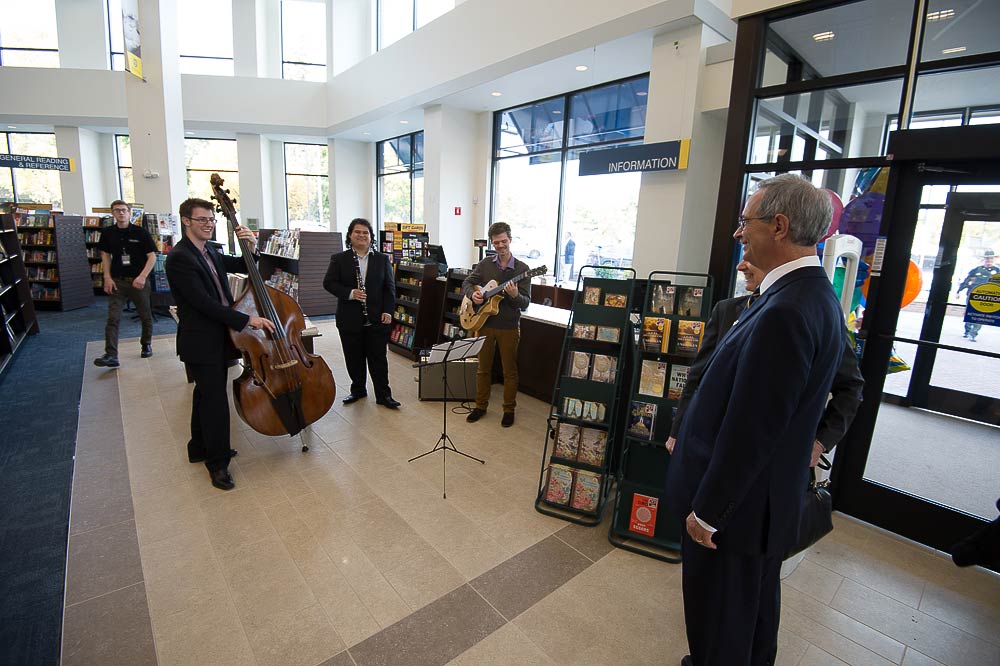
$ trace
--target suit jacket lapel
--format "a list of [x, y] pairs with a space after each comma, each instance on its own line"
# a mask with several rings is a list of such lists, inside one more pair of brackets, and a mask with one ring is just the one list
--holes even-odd
[[[215, 283], [208, 265], [203, 254], [190, 242], [185, 239], [181, 241], [186, 243], [190, 252], [194, 255], [200, 267], [204, 274], [203, 276], [209, 287], [211, 294], [216, 291]], [[224, 281], [221, 278], [223, 267], [220, 259], [210, 246], [206, 246], [206, 250], [211, 259], [219, 277], [219, 282], [222, 287], [224, 297], [230, 305], [234, 302], [232, 295], [228, 287], [228, 280]]]

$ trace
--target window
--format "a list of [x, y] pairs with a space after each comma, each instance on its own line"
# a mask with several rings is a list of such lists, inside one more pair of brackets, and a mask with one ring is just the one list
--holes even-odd
[[[54, 209], [61, 209], [63, 204], [62, 199], [59, 172], [54, 170], [47, 170], [0, 168], [0, 200], [29, 203], [51, 203]], [[0, 153], [27, 155], [49, 157], [57, 157], [55, 135], [47, 133], [28, 133], [0, 132]]]
[[385, 223], [395, 222], [414, 223], [423, 223], [423, 144], [424, 134], [422, 131], [383, 141], [377, 143], [378, 217], [379, 229]]
[[211, 173], [218, 173], [225, 181], [224, 188], [230, 190], [230, 199], [238, 200], [239, 183], [237, 149], [236, 140], [215, 139], [185, 138], [185, 146], [188, 196], [211, 200], [212, 190], [210, 179]]
[[120, 198], [125, 201], [131, 203], [135, 203], [135, 196], [130, 139], [129, 135], [116, 135], [115, 138], [116, 155], [118, 167], [118, 179]]
[[551, 274], [562, 280], [575, 280], [582, 265], [631, 266], [641, 173], [631, 173], [579, 176], [579, 156], [585, 152], [642, 144], [644, 133], [648, 77], [644, 75], [495, 113], [492, 222], [503, 221], [513, 224], [513, 254], [533, 266], [548, 265]]
[[54, 0], [3, 0], [0, 4], [0, 66], [13, 66], [58, 68], [60, 65]]
[[378, 0], [378, 49], [384, 48], [454, 8], [456, 0]]
[[109, 46], [110, 64], [112, 70], [119, 71], [125, 71], [124, 40], [124, 29], [123, 24], [121, 0], [107, 0]]
[[326, 67], [326, 5], [323, 1], [309, 0], [281, 0], [282, 75], [284, 79], [324, 82], [327, 80]]
[[207, 75], [234, 76], [233, 51], [232, 12], [232, 0], [180, 0], [177, 5], [178, 15], [178, 27], [177, 36], [180, 59], [180, 69], [182, 73]]
[[298, 228], [311, 231], [330, 231], [328, 156], [328, 149], [326, 145], [316, 145], [292, 143], [284, 143], [284, 152], [287, 216], [287, 226], [291, 229]]

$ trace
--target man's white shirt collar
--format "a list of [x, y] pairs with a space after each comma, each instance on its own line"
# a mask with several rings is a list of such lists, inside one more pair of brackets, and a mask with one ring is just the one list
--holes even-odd
[[762, 296], [767, 289], [782, 277], [798, 269], [813, 266], [818, 267], [822, 266], [817, 255], [811, 255], [787, 262], [773, 269], [765, 276], [760, 285], [760, 292]]

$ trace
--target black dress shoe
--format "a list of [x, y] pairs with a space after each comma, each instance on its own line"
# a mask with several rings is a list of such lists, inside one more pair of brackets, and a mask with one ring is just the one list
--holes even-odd
[[150, 343], [141, 344], [141, 357], [145, 358], [152, 357], [153, 353], [152, 347]]
[[514, 424], [515, 416], [513, 412], [504, 413], [502, 417], [501, 424], [502, 427], [510, 427]]
[[346, 405], [350, 404], [368, 396], [365, 392], [361, 394], [350, 394], [344, 398], [343, 397], [342, 404]]
[[690, 655], [687, 655], [682, 658], [681, 662], [681, 666], [693, 666], [693, 661]]
[[109, 354], [106, 354], [94, 360], [94, 364], [99, 367], [106, 367], [115, 368], [120, 366], [120, 363], [117, 357]]
[[472, 408], [472, 411], [468, 414], [466, 418], [467, 422], [473, 423], [479, 420], [486, 412], [486, 410], [478, 408]]
[[376, 400], [377, 404], [385, 406], [392, 409], [397, 409], [400, 407], [401, 403], [393, 398], [392, 396], [388, 396]]
[[222, 490], [230, 490], [235, 488], [235, 483], [227, 468], [210, 471], [211, 482], [213, 486]]

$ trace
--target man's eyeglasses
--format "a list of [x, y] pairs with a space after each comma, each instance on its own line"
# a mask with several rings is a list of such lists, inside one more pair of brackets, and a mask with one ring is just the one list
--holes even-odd
[[750, 220], [765, 220], [770, 219], [774, 216], [757, 216], [745, 217], [741, 215], [737, 219], [738, 225], [738, 229], [742, 231]]
[[216, 217], [189, 217], [188, 219], [203, 225], [208, 224], [216, 224]]
[[112, 212], [116, 214], [121, 213], [128, 213], [130, 209], [124, 208], [114, 208], [116, 209], [112, 209]]

